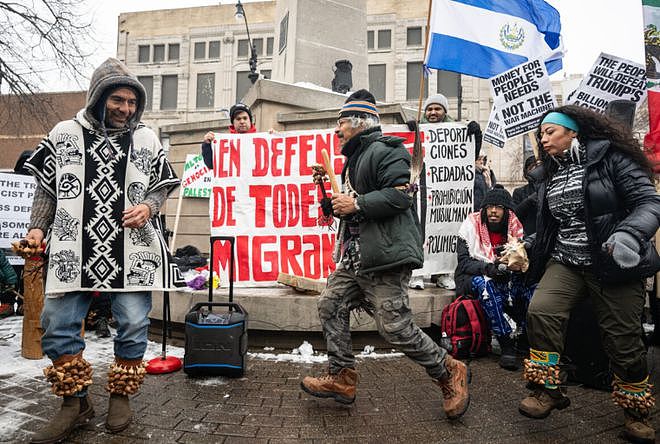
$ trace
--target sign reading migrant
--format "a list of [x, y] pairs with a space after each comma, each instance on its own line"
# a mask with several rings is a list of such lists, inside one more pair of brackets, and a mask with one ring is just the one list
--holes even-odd
[[188, 154], [185, 160], [182, 180], [181, 185], [183, 188], [183, 196], [195, 198], [209, 198], [211, 194], [212, 173], [204, 163], [203, 158], [201, 154]]
[[585, 76], [576, 90], [568, 96], [566, 103], [585, 107], [603, 113], [610, 101], [619, 99], [630, 100], [636, 103], [640, 103], [644, 97], [646, 92], [645, 76], [646, 72], [645, 68], [640, 64], [618, 57], [607, 54], [601, 53], [592, 67], [589, 73]]
[[490, 79], [491, 85], [491, 91], [499, 122], [503, 123], [505, 137], [509, 138], [526, 133], [536, 128], [542, 113], [557, 106], [552, 90], [545, 64], [538, 60], [534, 60], [522, 64]]
[[[32, 176], [4, 173], [0, 173], [0, 249], [11, 250], [11, 243], [22, 239], [26, 236], [29, 223], [33, 198], [36, 185]], [[22, 264], [23, 260], [17, 256], [7, 255], [11, 264]]]
[[[276, 281], [279, 272], [315, 279], [325, 279], [335, 268], [332, 256], [335, 240], [335, 231], [318, 225], [317, 220], [322, 214], [319, 205], [321, 190], [312, 182], [312, 165], [323, 164], [322, 150], [329, 152], [335, 175], [339, 178], [344, 162], [338, 139], [330, 129], [278, 133], [216, 134], [213, 148], [214, 164], [210, 206], [211, 236], [236, 236], [236, 268], [234, 273], [236, 284], [246, 286], [269, 285]], [[472, 206], [474, 143], [466, 137], [466, 126], [458, 124], [428, 124], [421, 127], [426, 166], [418, 205], [425, 232], [426, 273], [452, 272], [455, 265], [455, 234]], [[214, 268], [223, 275], [221, 281], [226, 282], [230, 253], [230, 242], [218, 242], [214, 248]], [[414, 135], [404, 126], [383, 126], [384, 133], [404, 137], [406, 149], [412, 150]], [[326, 183], [327, 194], [331, 195], [330, 184]]]

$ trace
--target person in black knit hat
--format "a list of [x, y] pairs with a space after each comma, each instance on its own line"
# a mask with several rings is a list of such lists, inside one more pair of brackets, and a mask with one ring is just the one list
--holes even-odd
[[338, 402], [348, 404], [354, 402], [358, 378], [350, 337], [350, 310], [361, 308], [374, 317], [380, 336], [423, 367], [441, 389], [445, 414], [450, 420], [464, 415], [469, 403], [467, 368], [465, 364], [452, 358], [414, 323], [408, 301], [408, 284], [412, 269], [421, 267], [423, 263], [422, 237], [409, 184], [411, 157], [402, 143], [403, 139], [382, 135], [374, 96], [368, 90], [359, 90], [352, 94], [341, 108], [335, 131], [346, 159], [342, 173], [343, 192], [332, 194], [333, 215], [340, 218], [334, 257], [338, 267], [330, 276], [318, 302], [319, 315], [327, 345], [329, 361], [328, 373], [320, 377], [307, 376], [301, 382], [301, 389], [315, 397], [334, 398]]
[[[249, 107], [245, 104], [238, 102], [231, 107], [229, 112], [231, 125], [229, 127], [229, 133], [234, 134], [253, 133], [257, 132], [253, 115]], [[212, 142], [215, 138], [214, 132], [210, 131], [205, 134], [201, 149], [204, 162], [209, 169], [213, 169], [213, 163]]]
[[[511, 370], [516, 370], [518, 365], [516, 360], [513, 333], [521, 334], [524, 330], [526, 313], [534, 288], [526, 284], [520, 268], [500, 262], [501, 251], [510, 238], [522, 239], [523, 235], [523, 227], [513, 211], [512, 195], [498, 183], [485, 195], [480, 210], [469, 215], [459, 229], [456, 249], [458, 262], [455, 272], [456, 295], [469, 295], [479, 299], [490, 322], [490, 326], [501, 347], [500, 367]], [[504, 315], [505, 311], [516, 323], [516, 333]]]

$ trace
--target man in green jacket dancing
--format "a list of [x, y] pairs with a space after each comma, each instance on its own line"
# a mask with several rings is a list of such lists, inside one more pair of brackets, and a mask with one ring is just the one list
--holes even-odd
[[361, 308], [374, 317], [380, 336], [423, 367], [442, 390], [445, 414], [451, 419], [462, 417], [469, 405], [467, 366], [450, 356], [414, 324], [408, 302], [408, 285], [412, 269], [421, 267], [423, 263], [422, 241], [409, 182], [411, 159], [400, 138], [383, 136], [373, 95], [364, 89], [350, 95], [341, 109], [335, 130], [346, 160], [342, 173], [343, 192], [332, 195], [333, 214], [341, 218], [335, 249], [336, 271], [329, 276], [326, 289], [321, 294], [318, 303], [319, 314], [327, 344], [329, 364], [328, 374], [320, 377], [305, 377], [301, 383], [302, 389], [313, 396], [329, 398], [348, 405], [354, 401], [358, 375], [352, 350], [349, 316], [351, 310]]

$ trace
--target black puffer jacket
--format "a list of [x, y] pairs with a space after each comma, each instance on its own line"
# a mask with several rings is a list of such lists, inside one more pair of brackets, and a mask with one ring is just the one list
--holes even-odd
[[393, 187], [408, 183], [410, 176], [410, 155], [403, 145], [402, 138], [383, 136], [379, 128], [373, 128], [353, 137], [359, 137], [359, 145], [349, 156], [342, 173], [342, 180], [346, 180], [347, 171], [351, 164], [350, 180], [353, 187], [358, 194], [357, 201], [360, 208], [360, 219], [359, 226], [361, 267], [359, 274], [386, 270], [400, 266], [408, 266], [413, 269], [422, 267], [423, 259], [421, 233], [412, 198], [407, 194]]
[[[586, 143], [586, 153], [587, 157], [583, 184], [585, 220], [593, 264], [591, 269], [603, 282], [616, 283], [631, 281], [652, 275], [660, 269], [660, 259], [650, 240], [660, 226], [660, 198], [648, 176], [630, 157], [611, 147], [609, 140], [597, 140]], [[537, 218], [537, 231], [529, 277], [533, 281], [539, 281], [554, 249], [559, 226], [559, 222], [551, 215], [546, 198], [546, 189], [550, 179], [549, 176], [539, 189], [539, 208]], [[639, 265], [632, 269], [621, 269], [610, 256], [602, 251], [602, 245], [614, 231], [624, 231], [634, 236], [641, 245], [641, 260]]]

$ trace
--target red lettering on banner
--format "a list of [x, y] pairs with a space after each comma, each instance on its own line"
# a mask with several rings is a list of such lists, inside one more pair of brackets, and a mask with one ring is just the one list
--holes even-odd
[[272, 204], [273, 224], [276, 228], [282, 228], [286, 226], [287, 200], [286, 193], [286, 189], [284, 185], [280, 184], [273, 187], [273, 200]]
[[266, 198], [271, 197], [272, 189], [271, 185], [249, 185], [249, 196], [255, 199], [255, 227], [265, 227], [266, 202]]
[[[278, 264], [278, 251], [262, 251], [262, 245], [267, 244], [272, 244], [277, 242], [277, 236], [254, 236], [252, 242], [252, 247], [251, 251], [252, 261], [251, 259], [253, 276], [255, 281], [276, 281], [279, 273]], [[264, 271], [264, 264], [270, 264], [271, 271]]]
[[276, 177], [282, 175], [282, 170], [278, 168], [277, 162], [277, 158], [282, 155], [282, 150], [277, 146], [283, 143], [283, 139], [278, 137], [271, 139], [271, 149], [272, 155], [270, 163], [271, 163], [271, 175]]
[[303, 235], [303, 244], [311, 244], [312, 248], [307, 250], [303, 253], [304, 275], [305, 276], [312, 279], [319, 279], [321, 276], [321, 261], [320, 240], [318, 235]]
[[292, 159], [297, 152], [295, 147], [298, 143], [298, 139], [297, 135], [292, 137], [285, 137], [285, 146], [284, 169], [284, 176], [291, 176], [291, 165]]
[[[313, 148], [312, 141], [315, 137], [312, 135], [299, 135], [299, 171], [301, 176], [311, 176], [312, 174], [311, 166], [308, 163], [309, 158], [309, 154]], [[318, 161], [314, 162], [318, 164]]]
[[216, 144], [216, 148], [214, 151], [214, 173], [215, 177], [221, 177], [240, 176], [240, 140], [236, 139], [227, 139], [223, 138], [214, 140], [214, 144]]
[[[275, 281], [279, 272], [283, 272], [314, 279], [327, 278], [335, 268], [332, 256], [334, 241], [334, 234], [309, 235], [263, 236], [236, 236], [236, 242], [235, 281], [247, 281], [264, 282]], [[230, 243], [226, 241], [217, 241], [214, 245], [213, 258], [215, 271], [225, 270], [227, 274], [226, 279], [229, 278]]]
[[253, 137], [253, 142], [255, 157], [255, 165], [252, 171], [252, 175], [255, 177], [262, 177], [266, 175], [268, 171], [268, 154], [269, 150], [268, 145], [268, 141], [263, 138]]
[[232, 186], [224, 188], [215, 185], [212, 190], [213, 206], [212, 227], [231, 226], [236, 226], [236, 221], [233, 216], [233, 205], [235, 201], [235, 187]]
[[300, 236], [281, 236], [280, 240], [281, 248], [281, 254], [280, 263], [282, 272], [300, 276], [306, 275], [298, 262], [297, 256], [301, 254], [301, 240]]
[[319, 194], [318, 201], [321, 198], [320, 191], [314, 183], [301, 184], [301, 197], [300, 201], [302, 227], [313, 227], [317, 225], [317, 219], [321, 214], [321, 209], [319, 204], [316, 215], [310, 217], [310, 207], [315, 204], [315, 193]]

